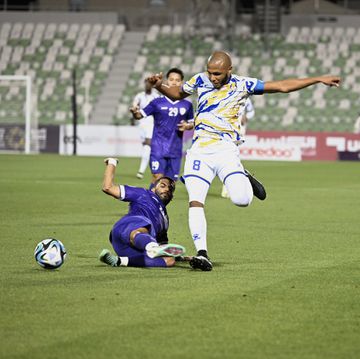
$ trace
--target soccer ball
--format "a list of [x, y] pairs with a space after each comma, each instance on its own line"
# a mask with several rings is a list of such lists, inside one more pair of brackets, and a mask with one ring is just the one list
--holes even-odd
[[35, 259], [40, 266], [47, 269], [54, 269], [58, 268], [63, 264], [66, 257], [66, 251], [64, 246], [61, 241], [55, 239], [49, 238], [50, 239], [45, 239], [38, 243], [35, 249], [34, 253]]

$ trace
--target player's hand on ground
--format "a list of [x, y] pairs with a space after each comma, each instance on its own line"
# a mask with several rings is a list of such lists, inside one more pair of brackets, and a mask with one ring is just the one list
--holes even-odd
[[341, 78], [337, 76], [324, 76], [320, 77], [320, 82], [328, 86], [332, 86], [339, 87], [339, 86], [341, 82]]
[[161, 72], [157, 74], [153, 74], [146, 79], [153, 87], [157, 87], [160, 86], [162, 82], [163, 76], [162, 72]]
[[119, 161], [117, 160], [119, 159], [109, 157], [109, 158], [104, 159], [104, 163], [107, 165], [112, 164], [115, 166], [117, 165]]

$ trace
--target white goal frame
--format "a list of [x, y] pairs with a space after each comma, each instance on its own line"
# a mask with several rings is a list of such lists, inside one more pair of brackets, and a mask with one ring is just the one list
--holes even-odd
[[0, 80], [9, 81], [25, 81], [26, 87], [25, 111], [25, 154], [31, 154], [31, 135], [32, 105], [32, 81], [31, 76], [27, 75], [0, 75]]

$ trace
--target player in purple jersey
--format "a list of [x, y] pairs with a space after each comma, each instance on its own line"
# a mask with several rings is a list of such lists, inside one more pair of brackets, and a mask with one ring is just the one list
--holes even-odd
[[129, 209], [128, 214], [115, 223], [110, 233], [110, 241], [117, 255], [111, 254], [109, 250], [105, 249], [101, 252], [99, 260], [107, 264], [113, 266], [152, 267], [169, 267], [175, 265], [175, 257], [179, 257], [183, 255], [186, 250], [182, 246], [168, 243], [167, 232], [169, 224], [169, 220], [166, 209], [167, 204], [172, 200], [175, 189], [175, 183], [171, 178], [165, 177], [160, 178], [154, 185], [151, 191], [143, 188], [114, 184], [115, 169], [118, 162], [115, 158], [108, 158], [104, 160], [106, 167], [103, 182], [102, 190], [107, 194], [121, 201], [129, 202]]
[[[141, 110], [134, 108], [130, 109], [135, 119], [140, 119], [144, 117], [152, 115], [154, 118], [154, 125], [153, 136], [151, 146], [150, 163], [151, 171], [153, 175], [152, 183], [154, 183], [163, 176], [167, 176], [177, 181], [180, 171], [182, 154], [183, 136], [183, 131], [193, 129], [193, 108], [192, 103], [187, 100], [173, 101], [166, 97], [162, 96], [151, 101], [146, 107]], [[166, 73], [167, 82], [168, 86], [181, 86], [184, 78], [183, 72], [179, 69], [173, 68]]]
[[254, 195], [261, 199], [265, 199], [266, 193], [262, 185], [257, 181], [244, 169], [240, 159], [237, 146], [241, 141], [238, 114], [243, 108], [248, 97], [254, 95], [261, 95], [267, 93], [287, 93], [305, 88], [317, 84], [339, 87], [341, 80], [339, 76], [320, 76], [316, 77], [288, 79], [277, 81], [266, 81], [232, 74], [232, 59], [226, 52], [216, 51], [208, 58], [206, 71], [195, 75], [181, 86], [170, 87], [162, 82], [162, 74], [154, 74], [148, 79], [160, 93], [174, 100], [180, 100], [197, 92], [198, 97], [198, 108], [195, 118], [195, 128], [192, 147], [188, 150], [185, 162], [184, 173], [185, 183], [189, 197], [189, 226], [197, 254], [190, 263], [192, 267], [207, 271], [212, 270], [212, 264], [208, 257], [207, 244], [207, 226], [204, 209], [206, 197], [210, 186], [215, 176], [219, 177], [227, 189], [232, 202], [239, 207], [247, 207], [251, 202]]

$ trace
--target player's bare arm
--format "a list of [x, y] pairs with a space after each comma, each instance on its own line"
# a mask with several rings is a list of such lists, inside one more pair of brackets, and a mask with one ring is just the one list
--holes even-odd
[[158, 73], [160, 74], [155, 74], [147, 78], [147, 79], [158, 91], [172, 100], [180, 100], [185, 98], [189, 96], [189, 94], [183, 91], [181, 86], [168, 86], [167, 84], [163, 83], [163, 77], [162, 73]]
[[273, 81], [265, 82], [264, 87], [264, 93], [275, 93], [279, 92], [286, 93], [299, 90], [315, 84], [321, 83], [331, 87], [339, 87], [341, 81], [340, 77], [334, 76], [320, 76], [316, 77], [297, 79], [289, 79], [277, 81]]
[[103, 180], [102, 191], [107, 194], [117, 199], [119, 199], [121, 194], [119, 185], [115, 185], [114, 183], [114, 179], [115, 171], [118, 161], [117, 159], [113, 158], [105, 158], [104, 162], [106, 166]]

